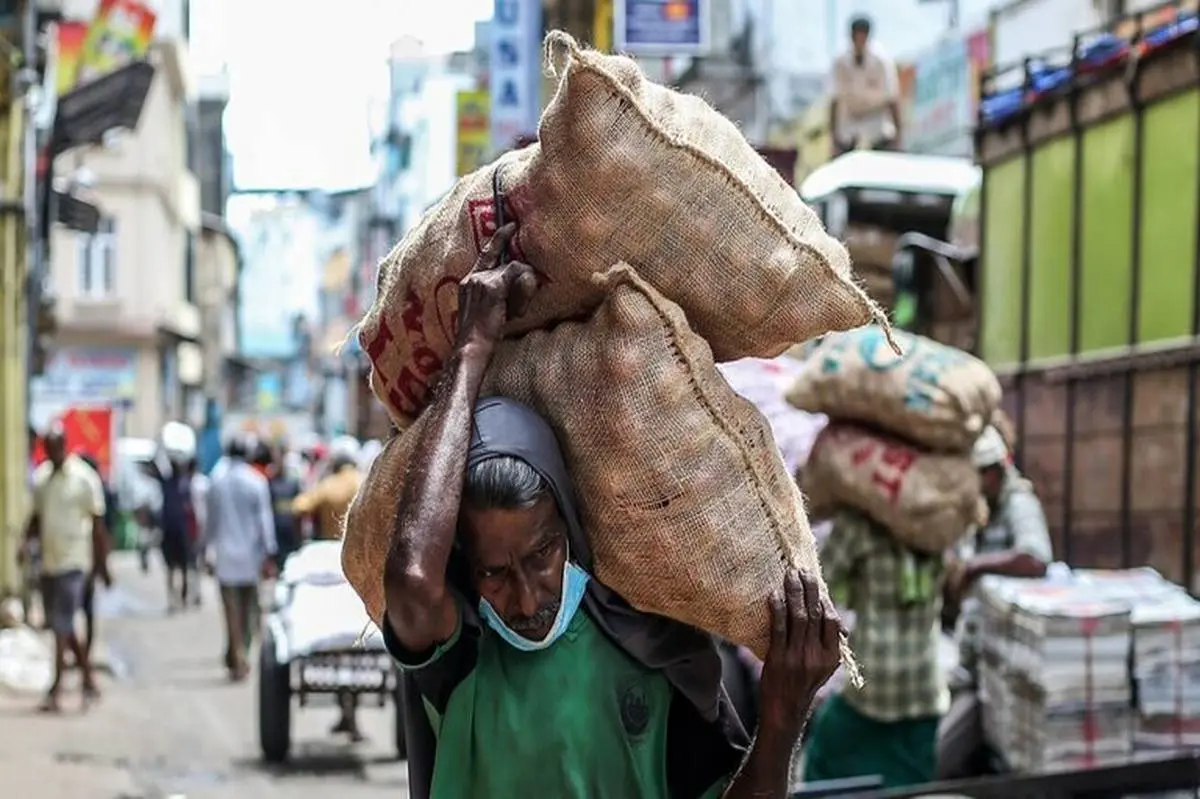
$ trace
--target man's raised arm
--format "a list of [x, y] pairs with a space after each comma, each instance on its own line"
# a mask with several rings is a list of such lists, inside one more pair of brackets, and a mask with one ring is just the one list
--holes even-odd
[[387, 621], [399, 642], [412, 653], [422, 652], [452, 637], [459, 621], [455, 600], [445, 583], [445, 572], [456, 533], [463, 479], [471, 436], [473, 411], [486, 369], [507, 320], [522, 314], [537, 286], [532, 268], [514, 261], [499, 267], [503, 250], [516, 230], [512, 224], [499, 230], [460, 285], [458, 330], [454, 349], [431, 403], [424, 411], [401, 495], [390, 551], [383, 570]]

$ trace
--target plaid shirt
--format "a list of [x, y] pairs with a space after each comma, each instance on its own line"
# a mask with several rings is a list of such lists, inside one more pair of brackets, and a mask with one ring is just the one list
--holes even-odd
[[838, 605], [854, 611], [857, 619], [850, 640], [865, 679], [862, 689], [847, 685], [842, 693], [847, 702], [864, 715], [879, 721], [890, 722], [940, 716], [949, 708], [949, 693], [939, 665], [938, 652], [944, 564], [941, 556], [926, 555], [908, 550], [865, 516], [844, 510], [834, 520], [833, 529], [820, 554], [824, 577]]

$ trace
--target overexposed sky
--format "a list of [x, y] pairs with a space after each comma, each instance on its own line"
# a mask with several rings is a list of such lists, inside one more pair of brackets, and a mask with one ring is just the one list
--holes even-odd
[[227, 142], [234, 159], [234, 181], [237, 189], [307, 187], [336, 189], [368, 185], [375, 176], [369, 153], [371, 108], [387, 96], [386, 60], [391, 42], [408, 35], [424, 40], [431, 52], [450, 52], [471, 47], [475, 21], [491, 17], [492, 0], [339, 0], [331, 4], [306, 4], [288, 0], [202, 0], [193, 3], [191, 53], [196, 74], [212, 74], [227, 65], [232, 95], [226, 117]]

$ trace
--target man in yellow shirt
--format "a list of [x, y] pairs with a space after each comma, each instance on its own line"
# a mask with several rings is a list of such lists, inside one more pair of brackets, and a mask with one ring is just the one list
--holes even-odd
[[35, 470], [33, 482], [33, 512], [28, 524], [22, 556], [27, 556], [29, 544], [36, 540], [41, 546], [43, 578], [42, 593], [46, 619], [55, 637], [55, 678], [42, 707], [46, 712], [57, 712], [67, 649], [71, 651], [81, 670], [85, 707], [99, 696], [88, 652], [76, 631], [76, 618], [82, 608], [87, 580], [92, 573], [106, 584], [112, 583], [107, 568], [107, 534], [104, 527], [105, 493], [99, 476], [83, 459], [67, 454], [63, 429], [55, 427], [44, 437], [48, 459]]
[[296, 497], [292, 505], [292, 511], [297, 517], [312, 516], [314, 524], [313, 538], [319, 540], [339, 540], [342, 536], [342, 526], [345, 516], [361, 482], [361, 476], [357, 467], [357, 453], [350, 445], [339, 440], [332, 449], [330, 473], [309, 490]]

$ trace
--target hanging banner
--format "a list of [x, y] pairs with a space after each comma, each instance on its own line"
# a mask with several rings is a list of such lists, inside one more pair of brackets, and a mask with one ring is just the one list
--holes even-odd
[[151, 43], [157, 15], [149, 6], [138, 0], [101, 0], [98, 9], [89, 26], [83, 46], [77, 79], [78, 83], [88, 82], [134, 62], [145, 58]]
[[541, 106], [540, 101], [542, 18], [541, 0], [495, 0], [491, 31], [490, 72], [489, 84], [490, 98], [490, 136], [492, 152], [507, 151], [519, 137], [536, 135]]
[[82, 59], [84, 44], [87, 37], [88, 25], [82, 22], [63, 21], [55, 24], [51, 60], [55, 74], [55, 88], [57, 96], [62, 96], [74, 88], [77, 83]]
[[614, 0], [615, 45], [617, 50], [635, 55], [664, 57], [706, 54], [710, 48], [710, 0]]
[[[112, 452], [114, 432], [114, 413], [112, 408], [72, 408], [64, 412], [57, 420], [62, 426], [68, 454], [87, 455], [96, 461], [102, 478], [108, 480], [111, 473], [113, 456]], [[33, 461], [36, 466], [46, 460], [44, 441], [40, 437], [33, 443]]]
[[491, 137], [489, 123], [489, 92], [481, 90], [458, 92], [456, 98], [457, 132], [456, 161], [456, 174], [460, 177], [479, 169], [487, 162], [490, 151]]

